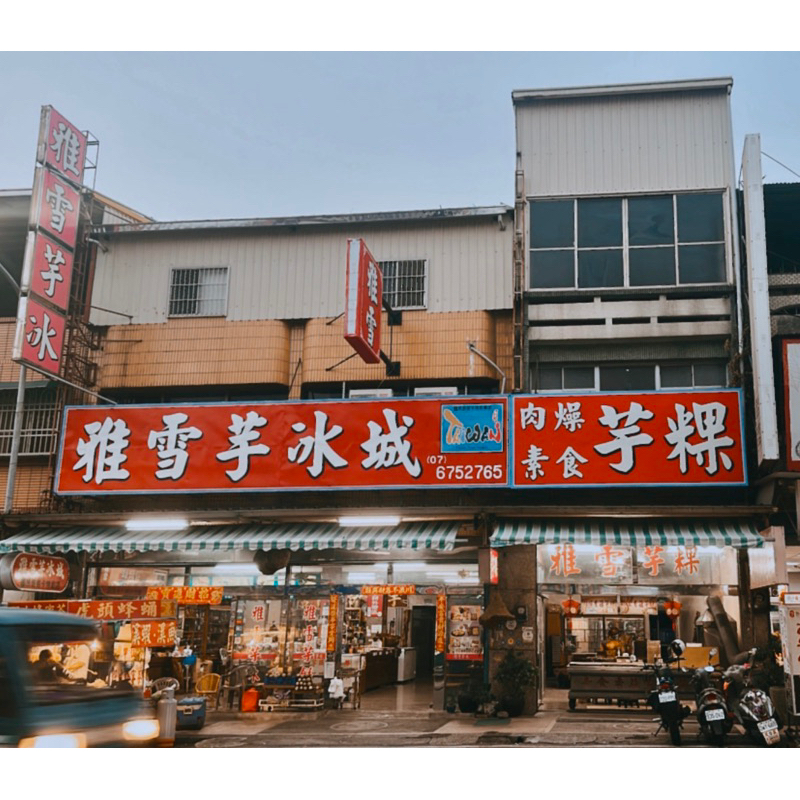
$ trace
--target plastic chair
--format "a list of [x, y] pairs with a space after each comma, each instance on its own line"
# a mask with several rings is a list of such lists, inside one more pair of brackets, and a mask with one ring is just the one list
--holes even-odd
[[152, 681], [150, 688], [152, 693], [154, 694], [165, 689], [170, 688], [177, 691], [180, 686], [180, 682], [174, 677], [162, 677]]
[[214, 706], [215, 710], [218, 708], [219, 694], [220, 689], [221, 677], [218, 673], [207, 673], [199, 678], [195, 685], [195, 690], [197, 694], [214, 698]]

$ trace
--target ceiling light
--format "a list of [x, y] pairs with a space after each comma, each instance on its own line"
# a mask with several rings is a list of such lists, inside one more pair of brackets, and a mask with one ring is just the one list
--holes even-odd
[[126, 528], [131, 531], [154, 531], [165, 530], [176, 531], [185, 529], [188, 525], [187, 519], [178, 518], [156, 518], [152, 519], [134, 519], [126, 521]]
[[353, 527], [366, 526], [385, 527], [396, 527], [400, 522], [400, 516], [342, 516], [337, 519], [341, 526]]

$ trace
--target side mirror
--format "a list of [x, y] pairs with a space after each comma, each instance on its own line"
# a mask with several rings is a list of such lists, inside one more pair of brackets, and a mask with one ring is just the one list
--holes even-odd
[[679, 639], [675, 639], [670, 643], [670, 647], [676, 656], [681, 656], [684, 652], [686, 648], [685, 643]]

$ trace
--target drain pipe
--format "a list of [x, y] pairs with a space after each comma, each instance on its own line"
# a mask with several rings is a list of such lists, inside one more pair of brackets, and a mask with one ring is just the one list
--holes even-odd
[[477, 355], [494, 368], [502, 377], [500, 392], [501, 394], [505, 394], [506, 374], [500, 369], [498, 365], [476, 347], [473, 342], [467, 341], [467, 349], [471, 352]]

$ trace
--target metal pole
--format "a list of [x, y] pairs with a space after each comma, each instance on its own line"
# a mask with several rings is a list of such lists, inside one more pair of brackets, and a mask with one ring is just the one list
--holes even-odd
[[24, 403], [26, 383], [26, 367], [20, 363], [18, 386], [11, 447], [7, 477], [6, 489], [3, 513], [7, 514], [11, 512], [20, 445], [24, 408]]

